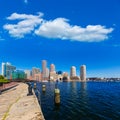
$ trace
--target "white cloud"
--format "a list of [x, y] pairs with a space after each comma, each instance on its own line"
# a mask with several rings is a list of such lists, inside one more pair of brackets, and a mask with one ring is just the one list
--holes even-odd
[[10, 32], [9, 33], [11, 36], [20, 38], [24, 37], [25, 34], [29, 34], [33, 31], [34, 32], [35, 27], [36, 27], [44, 20], [41, 18], [43, 14], [42, 13], [38, 13], [38, 15], [32, 15], [20, 14], [14, 13], [10, 16], [6, 18], [9, 20], [18, 20], [20, 21], [16, 24], [7, 24], [2, 27]]
[[58, 18], [49, 21], [42, 18], [43, 14], [44, 13], [38, 13], [38, 15], [31, 15], [23, 14], [13, 13], [11, 16], [7, 17], [7, 19], [12, 21], [14, 20], [18, 20], [18, 23], [14, 24], [7, 24], [2, 27], [7, 30], [8, 30], [9, 34], [14, 37], [21, 38], [25, 36], [27, 34], [33, 33], [39, 36], [42, 36], [47, 38], [56, 39], [68, 40], [90, 42], [94, 42], [103, 41], [107, 39], [108, 39], [109, 36], [108, 36], [113, 30], [113, 28], [106, 28], [105, 26], [99, 25], [88, 25], [85, 27], [84, 28], [80, 26], [76, 25], [71, 25], [69, 24], [69, 20], [64, 18]]
[[32, 19], [41, 18], [44, 14], [40, 12], [36, 13], [39, 15], [34, 15], [28, 14], [30, 15], [24, 14], [20, 14], [16, 13], [10, 14], [12, 15], [6, 18], [9, 20], [18, 20], [16, 19], [20, 20], [27, 19]]
[[58, 18], [52, 21], [49, 21], [43, 22], [41, 26], [40, 26], [38, 30], [35, 31], [36, 34], [42, 36], [49, 38], [57, 38], [65, 40], [66, 39], [80, 41], [84, 41], [91, 42], [96, 41], [94, 42], [100, 41], [104, 41], [102, 40], [108, 39], [108, 34], [112, 32], [113, 30], [113, 28], [108, 28], [108, 30], [105, 26], [97, 25], [89, 25], [84, 28], [83, 28], [80, 26], [74, 25], [74, 26], [69, 24], [67, 19], [62, 18]]

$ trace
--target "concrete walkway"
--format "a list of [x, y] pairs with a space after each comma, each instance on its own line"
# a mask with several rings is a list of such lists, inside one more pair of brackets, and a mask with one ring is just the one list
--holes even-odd
[[19, 83], [19, 85], [7, 91], [3, 92], [0, 96], [0, 120], [44, 120], [43, 113], [42, 115], [41, 109], [38, 103], [37, 99], [35, 95], [29, 96], [27, 96], [28, 91], [27, 86], [27, 85], [23, 83]]

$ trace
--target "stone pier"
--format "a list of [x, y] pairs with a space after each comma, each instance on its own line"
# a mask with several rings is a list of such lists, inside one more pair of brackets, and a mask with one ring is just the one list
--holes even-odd
[[2, 93], [0, 96], [0, 120], [45, 120], [40, 107], [36, 97], [35, 94], [31, 95], [32, 96], [27, 96], [28, 91], [28, 87], [27, 85], [23, 83], [19, 83], [18, 86], [15, 87]]

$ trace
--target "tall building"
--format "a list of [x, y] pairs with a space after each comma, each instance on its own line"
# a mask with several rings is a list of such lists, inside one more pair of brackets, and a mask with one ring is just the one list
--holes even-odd
[[58, 76], [55, 71], [54, 72], [50, 72], [50, 80], [54, 81], [58, 79]]
[[27, 76], [26, 75], [24, 71], [20, 70], [16, 70], [12, 72], [12, 79], [14, 80], [18, 79], [16, 80], [22, 80], [26, 79]]
[[40, 73], [40, 69], [35, 67], [33, 67], [32, 70], [32, 76], [33, 78], [35, 74], [39, 74]]
[[31, 71], [30, 70], [26, 70], [24, 71], [27, 77], [27, 79], [31, 79], [29, 78], [33, 75], [31, 75]]
[[84, 65], [83, 64], [80, 68], [80, 75], [81, 81], [86, 81], [86, 66]]
[[6, 72], [4, 71], [6, 71], [6, 67], [5, 63], [2, 63], [2, 74], [4, 77]]
[[55, 72], [55, 66], [56, 65], [52, 64], [50, 66], [50, 72]]
[[56, 69], [55, 71], [55, 66], [56, 65], [52, 64], [50, 66], [50, 71], [49, 75], [50, 73], [49, 77], [50, 75], [50, 80], [55, 81], [57, 78]]
[[43, 80], [46, 79], [46, 74], [47, 62], [46, 60], [42, 60], [42, 78]]
[[49, 70], [50, 69], [46, 68], [46, 78], [49, 78]]
[[34, 80], [39, 81], [41, 81], [41, 73], [36, 74], [34, 76]]
[[11, 65], [11, 63], [7, 63], [9, 62], [5, 63], [2, 63], [2, 75], [8, 79], [11, 79], [12, 73], [16, 68], [15, 66]]
[[76, 75], [76, 68], [77, 67], [73, 66], [72, 65], [70, 73], [70, 77], [75, 77]]

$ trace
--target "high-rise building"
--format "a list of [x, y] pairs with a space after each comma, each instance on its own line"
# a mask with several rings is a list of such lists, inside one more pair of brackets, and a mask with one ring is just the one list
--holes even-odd
[[86, 81], [86, 66], [84, 65], [83, 64], [80, 68], [80, 75], [81, 81]]
[[50, 72], [50, 80], [54, 81], [57, 80], [58, 77], [56, 76], [58, 76], [55, 71], [54, 72]]
[[40, 73], [40, 69], [35, 67], [33, 67], [32, 70], [32, 76], [33, 78], [35, 74], [39, 74]]
[[46, 68], [46, 78], [49, 78], [49, 70], [50, 69]]
[[7, 63], [9, 62], [5, 63], [2, 63], [2, 75], [8, 79], [11, 79], [12, 73], [16, 68], [15, 66], [11, 65], [11, 63]]
[[50, 66], [50, 72], [55, 72], [55, 66], [56, 65], [52, 64]]
[[50, 66], [50, 74], [49, 72], [50, 76], [50, 80], [51, 80], [55, 81], [57, 78], [56, 69], [55, 71], [55, 66], [56, 65], [52, 64]]
[[76, 68], [77, 67], [73, 66], [72, 65], [70, 73], [70, 77], [75, 77], [76, 75]]
[[5, 73], [6, 69], [5, 63], [2, 63], [2, 75], [5, 76], [5, 75], [6, 71]]
[[24, 71], [27, 77], [27, 79], [31, 79], [30, 78], [32, 75], [30, 70], [26, 70]]
[[39, 81], [41, 81], [41, 73], [37, 74], [34, 75], [34, 80]]
[[42, 60], [42, 78], [43, 80], [46, 79], [47, 76], [46, 75], [47, 61], [46, 60]]

